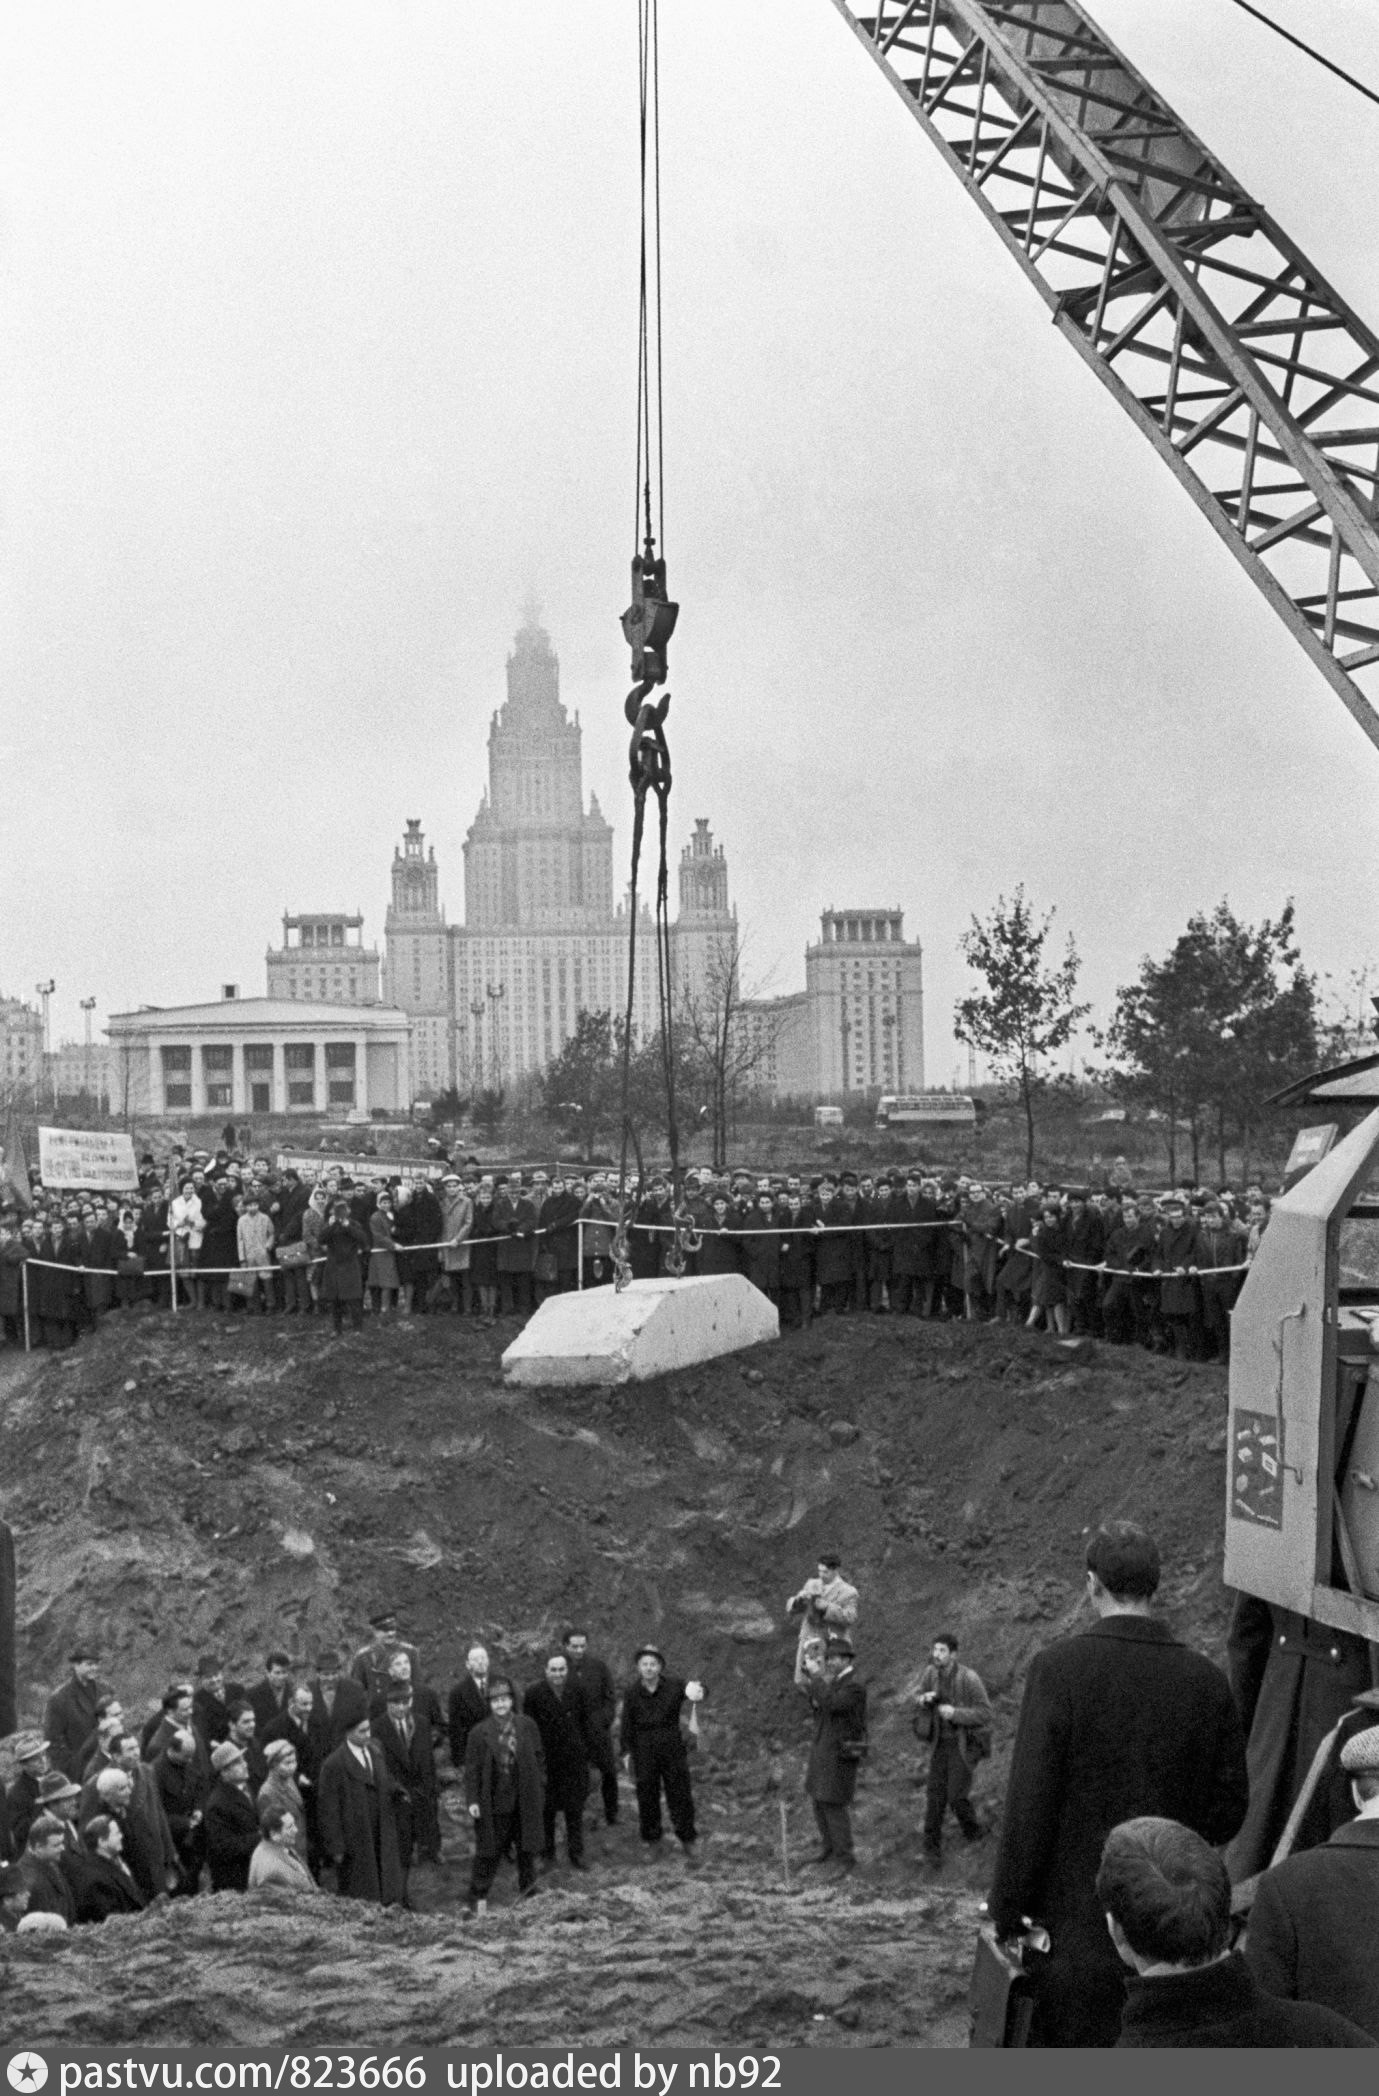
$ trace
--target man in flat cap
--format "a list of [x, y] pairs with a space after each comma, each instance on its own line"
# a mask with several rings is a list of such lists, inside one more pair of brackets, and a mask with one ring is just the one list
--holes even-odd
[[641, 1840], [655, 1853], [663, 1836], [661, 1800], [663, 1791], [672, 1826], [689, 1863], [696, 1862], [696, 1825], [686, 1742], [679, 1721], [686, 1700], [694, 1708], [704, 1697], [703, 1683], [675, 1678], [666, 1673], [664, 1656], [658, 1647], [646, 1643], [634, 1654], [635, 1678], [625, 1692], [620, 1727], [620, 1748], [629, 1765], [636, 1785]]
[[1290, 1856], [1260, 1876], [1249, 1921], [1246, 1955], [1260, 1985], [1272, 1995], [1330, 2006], [1379, 2040], [1379, 1790], [1379, 1724], [1354, 1734], [1341, 1749], [1341, 1766], [1349, 1781], [1357, 1817], [1335, 1830], [1325, 1844]]
[[250, 1790], [248, 1761], [242, 1747], [228, 1740], [214, 1747], [211, 1756], [213, 1782], [204, 1811], [206, 1854], [213, 1892], [247, 1891], [249, 1863], [260, 1838], [258, 1817]]
[[97, 1656], [91, 1648], [80, 1646], [71, 1651], [69, 1662], [71, 1670], [68, 1681], [49, 1698], [45, 1713], [44, 1728], [53, 1765], [74, 1780], [80, 1780], [82, 1773], [82, 1752], [96, 1727], [98, 1701], [102, 1693]]
[[352, 1678], [364, 1688], [369, 1704], [385, 1700], [391, 1679], [389, 1665], [393, 1655], [399, 1651], [406, 1652], [411, 1659], [411, 1678], [415, 1688], [423, 1679], [417, 1647], [399, 1636], [397, 1612], [384, 1604], [369, 1619], [374, 1638], [356, 1653], [350, 1671]]

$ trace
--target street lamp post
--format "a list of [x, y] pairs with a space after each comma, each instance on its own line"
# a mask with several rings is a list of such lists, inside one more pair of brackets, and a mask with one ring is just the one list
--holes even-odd
[[44, 1068], [49, 1078], [50, 1097], [52, 1108], [56, 1111], [56, 1076], [51, 1054], [50, 1033], [50, 1000], [56, 989], [55, 980], [50, 978], [46, 982], [40, 982], [35, 986], [36, 994], [41, 998], [43, 1057]]
[[[471, 1054], [469, 1060], [468, 1082], [472, 1093], [483, 1090], [483, 1047], [482, 1022], [486, 1007], [482, 999], [470, 1002], [469, 1009], [473, 1022]], [[471, 1097], [471, 1110], [474, 1101]]]
[[502, 1074], [498, 1016], [498, 1009], [506, 995], [506, 985], [496, 985], [486, 984], [486, 995], [492, 1009], [490, 1015], [490, 1053], [492, 1078], [491, 1089], [496, 1095], [502, 1091]]
[[94, 1099], [92, 1079], [92, 1014], [97, 1000], [93, 996], [80, 1000], [80, 1007], [83, 1011], [85, 1024], [84, 1075], [84, 1089], [88, 1098]]

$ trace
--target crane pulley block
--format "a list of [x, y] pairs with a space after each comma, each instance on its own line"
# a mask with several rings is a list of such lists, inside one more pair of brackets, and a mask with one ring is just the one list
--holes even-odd
[[679, 604], [668, 599], [666, 591], [666, 565], [663, 558], [654, 557], [653, 542], [648, 538], [644, 553], [634, 556], [631, 564], [632, 602], [620, 621], [631, 652], [631, 669], [637, 687], [627, 701], [629, 723], [635, 719], [635, 710], [650, 690], [666, 681], [668, 647], [678, 618]]

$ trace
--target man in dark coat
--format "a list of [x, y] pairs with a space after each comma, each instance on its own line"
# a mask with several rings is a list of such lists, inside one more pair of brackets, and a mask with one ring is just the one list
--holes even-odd
[[1351, 1782], [1357, 1817], [1333, 1832], [1327, 1844], [1287, 1858], [1260, 1876], [1249, 1918], [1246, 1957], [1261, 1988], [1286, 2000], [1317, 2002], [1338, 2011], [1379, 2041], [1379, 1749], [1379, 1725], [1352, 1736], [1342, 1751], [1342, 1765]]
[[1119, 2035], [1110, 2041], [1122, 2048], [1364, 2048], [1376, 2042], [1332, 2009], [1282, 2000], [1262, 1990], [1242, 1954], [1230, 1952], [1231, 1888], [1225, 1866], [1208, 1842], [1190, 1828], [1163, 1817], [1143, 1815], [1109, 1830], [1096, 1879], [1096, 1894], [1117, 1953], [1129, 1973]]
[[974, 1771], [990, 1751], [991, 1715], [988, 1693], [978, 1673], [958, 1661], [956, 1633], [944, 1631], [934, 1639], [930, 1661], [920, 1679], [915, 1724], [916, 1738], [929, 1741], [932, 1750], [926, 1779], [926, 1808], [924, 1830], [925, 1862], [936, 1869], [942, 1862], [942, 1835], [947, 1812], [951, 1809], [967, 1842], [979, 1840], [982, 1830], [969, 1797]]
[[1243, 1733], [1228, 1683], [1213, 1663], [1177, 1643], [1150, 1611], [1161, 1571], [1154, 1539], [1131, 1523], [1114, 1522], [1097, 1529], [1087, 1549], [1087, 1595], [1099, 1619], [1083, 1633], [1060, 1640], [1034, 1657], [1027, 1674], [988, 1909], [999, 1937], [1014, 1937], [1029, 1919], [1048, 1928], [1053, 1946], [1036, 1976], [1032, 2044], [1102, 2046], [1115, 2043], [1123, 1992], [1122, 1977], [1094, 1887], [1105, 1836], [1120, 1822], [1149, 1814], [1180, 1820], [1214, 1845], [1227, 1842], [1240, 1826], [1248, 1802]]
[[297, 1781], [306, 1814], [307, 1861], [315, 1876], [319, 1863], [317, 1820], [320, 1770], [326, 1755], [338, 1741], [331, 1739], [327, 1723], [318, 1720], [317, 1704], [312, 1688], [304, 1681], [293, 1686], [286, 1710], [263, 1730], [260, 1743], [265, 1751], [274, 1740], [285, 1740], [292, 1746], [297, 1760]]
[[336, 1722], [336, 1707], [342, 1681], [342, 1672], [339, 1653], [323, 1649], [316, 1655], [315, 1668], [309, 1683], [312, 1699], [311, 1723], [317, 1735], [319, 1756], [322, 1760], [343, 1738], [343, 1727]]
[[193, 1703], [193, 1723], [208, 1756], [214, 1747], [224, 1741], [228, 1730], [228, 1716], [225, 1698], [227, 1691], [223, 1661], [215, 1655], [201, 1655], [196, 1661]]
[[399, 1653], [405, 1653], [411, 1661], [411, 1681], [416, 1688], [423, 1680], [418, 1647], [400, 1637], [396, 1611], [389, 1607], [382, 1607], [369, 1620], [375, 1636], [355, 1654], [350, 1670], [351, 1678], [363, 1688], [370, 1703], [377, 1699], [385, 1699], [393, 1678], [390, 1669], [393, 1658]]
[[[1245, 1822], [1226, 1854], [1232, 1881], [1239, 1883], [1266, 1868], [1321, 1741], [1371, 1683], [1370, 1649], [1365, 1641], [1241, 1592], [1236, 1597], [1227, 1642], [1227, 1667], [1247, 1736], [1250, 1800]], [[1324, 1841], [1349, 1815], [1347, 1789], [1319, 1787], [1297, 1831], [1295, 1849], [1308, 1849]]]
[[63, 1867], [62, 1859], [66, 1851], [66, 1833], [63, 1823], [49, 1815], [40, 1815], [31, 1826], [22, 1859], [23, 1873], [30, 1889], [29, 1911], [57, 1913], [71, 1928], [77, 1920], [76, 1901], [70, 1877]]
[[24, 1732], [15, 1740], [12, 1751], [19, 1770], [7, 1790], [5, 1801], [10, 1840], [16, 1857], [23, 1855], [32, 1823], [40, 1812], [39, 1791], [42, 1777], [49, 1772], [50, 1762], [48, 1742], [35, 1732]]
[[243, 1750], [227, 1740], [213, 1750], [211, 1758], [213, 1780], [204, 1811], [206, 1850], [212, 1891], [247, 1891], [249, 1863], [260, 1838], [258, 1819], [250, 1789], [248, 1765]]
[[346, 1703], [347, 1728], [341, 1744], [326, 1758], [321, 1770], [318, 1820], [323, 1861], [335, 1868], [340, 1895], [391, 1906], [403, 1902], [406, 1892], [394, 1805], [395, 1785], [382, 1750], [372, 1738], [366, 1699], [357, 1684], [342, 1684], [341, 1697]]
[[615, 1825], [620, 1814], [616, 1755], [611, 1734], [616, 1715], [617, 1695], [611, 1672], [605, 1662], [589, 1653], [587, 1630], [575, 1624], [562, 1632], [562, 1648], [568, 1663], [570, 1678], [583, 1697], [587, 1727], [589, 1765], [599, 1772], [605, 1823]]
[[1162, 1275], [1159, 1302], [1159, 1315], [1176, 1359], [1199, 1359], [1202, 1348], [1201, 1292], [1197, 1274], [1208, 1258], [1200, 1234], [1181, 1197], [1169, 1194], [1162, 1202], [1163, 1219], [1154, 1261], [1154, 1271]]
[[175, 1850], [178, 1876], [173, 1896], [191, 1896], [198, 1890], [201, 1870], [206, 1859], [205, 1808], [211, 1786], [209, 1761], [191, 1729], [174, 1734], [152, 1765], [153, 1778]]
[[465, 1769], [467, 1743], [470, 1732], [489, 1715], [489, 1656], [485, 1647], [477, 1643], [470, 1647], [466, 1657], [466, 1672], [448, 1695], [447, 1730], [452, 1763], [457, 1772]]
[[123, 1859], [121, 1826], [111, 1817], [100, 1813], [88, 1823], [83, 1835], [83, 1852], [72, 1868], [72, 1882], [78, 1922], [102, 1922], [114, 1915], [139, 1913], [147, 1905], [146, 1897]]
[[94, 1651], [83, 1647], [74, 1650], [70, 1656], [71, 1675], [67, 1683], [49, 1698], [45, 1712], [44, 1729], [53, 1765], [74, 1781], [82, 1780], [82, 1751], [96, 1726], [98, 1700], [104, 1691], [98, 1677], [98, 1661]]
[[543, 1820], [543, 1855], [548, 1862], [556, 1857], [556, 1818], [564, 1817], [568, 1858], [571, 1868], [585, 1871], [583, 1815], [588, 1788], [590, 1716], [579, 1684], [571, 1679], [569, 1662], [562, 1651], [547, 1658], [544, 1680], [525, 1691], [524, 1713], [535, 1722], [542, 1739], [546, 1778]]
[[464, 1767], [467, 1807], [474, 1826], [475, 1850], [467, 1906], [472, 1913], [485, 1901], [504, 1852], [515, 1845], [520, 1895], [535, 1889], [537, 1852], [544, 1837], [545, 1764], [540, 1732], [533, 1720], [516, 1712], [513, 1684], [504, 1677], [494, 1677], [489, 1687], [490, 1711], [468, 1734]]
[[806, 1774], [806, 1792], [812, 1801], [821, 1846], [813, 1861], [820, 1864], [836, 1862], [843, 1877], [854, 1870], [856, 1862], [850, 1815], [867, 1734], [867, 1692], [853, 1672], [854, 1648], [848, 1637], [830, 1637], [822, 1657], [812, 1649], [805, 1661], [807, 1693], [817, 1721]]
[[655, 1645], [643, 1645], [634, 1656], [636, 1676], [624, 1694], [619, 1745], [630, 1766], [636, 1786], [641, 1839], [648, 1844], [659, 1843], [663, 1835], [661, 1799], [663, 1789], [672, 1826], [689, 1862], [695, 1861], [697, 1834], [686, 1744], [679, 1725], [684, 1701], [695, 1703], [703, 1699], [703, 1684], [668, 1676], [663, 1655]]
[[264, 1677], [247, 1690], [247, 1699], [254, 1714], [256, 1737], [261, 1741], [268, 1727], [285, 1713], [293, 1688], [290, 1658], [285, 1652], [275, 1651], [267, 1654]]
[[399, 1860], [405, 1883], [417, 1851], [434, 1856], [439, 1844], [436, 1771], [432, 1731], [428, 1713], [416, 1708], [411, 1683], [394, 1682], [388, 1690], [383, 1714], [372, 1715], [372, 1737], [380, 1748], [392, 1782]]

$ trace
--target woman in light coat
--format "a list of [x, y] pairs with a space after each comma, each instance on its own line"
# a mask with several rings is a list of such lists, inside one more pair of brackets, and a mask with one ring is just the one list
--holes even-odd
[[397, 1306], [401, 1282], [397, 1260], [397, 1242], [394, 1234], [392, 1200], [386, 1193], [380, 1193], [368, 1224], [371, 1246], [368, 1274], [368, 1284], [375, 1314], [381, 1316]]
[[252, 1890], [265, 1886], [275, 1886], [302, 1893], [316, 1894], [321, 1891], [293, 1846], [297, 1831], [292, 1813], [284, 1807], [274, 1805], [265, 1810], [261, 1820], [262, 1838], [250, 1857], [247, 1887]]
[[300, 1857], [305, 1858], [306, 1807], [298, 1783], [299, 1765], [296, 1750], [289, 1739], [273, 1739], [263, 1749], [269, 1773], [257, 1792], [256, 1803], [261, 1825], [267, 1813], [276, 1807], [289, 1815], [295, 1830], [288, 1843]]
[[178, 1192], [169, 1207], [169, 1231], [174, 1250], [177, 1272], [193, 1306], [199, 1310], [204, 1306], [204, 1284], [195, 1272], [205, 1235], [205, 1217], [200, 1199], [192, 1177], [181, 1179]]
[[270, 1268], [275, 1232], [271, 1219], [261, 1211], [257, 1197], [248, 1195], [238, 1219], [236, 1235], [239, 1261], [242, 1268], [254, 1270], [254, 1288], [246, 1300], [246, 1309], [252, 1312], [258, 1308], [261, 1293], [264, 1313], [273, 1307], [274, 1298], [270, 1286], [271, 1272], [265, 1270]]
[[446, 1174], [441, 1190], [442, 1238], [441, 1265], [455, 1309], [467, 1315], [471, 1310], [470, 1253], [469, 1240], [474, 1220], [474, 1203], [457, 1174]]

